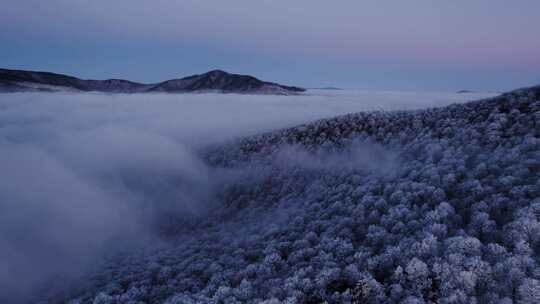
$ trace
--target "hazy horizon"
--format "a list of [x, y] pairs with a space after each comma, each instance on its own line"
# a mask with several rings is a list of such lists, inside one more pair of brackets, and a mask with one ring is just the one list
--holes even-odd
[[[269, 79], [263, 79], [255, 75], [249, 75], [257, 78], [262, 81], [276, 83], [282, 85], [287, 85], [300, 87], [306, 90], [306, 91], [299, 94], [306, 95], [324, 95], [328, 91], [341, 91], [350, 93], [355, 92], [364, 92], [375, 93], [379, 92], [400, 93], [398, 92], [412, 93], [416, 92], [421, 93], [423, 92], [428, 93], [475, 93], [503, 93], [509, 90], [524, 88], [529, 87], [528, 85], [512, 88], [507, 90], [499, 89], [484, 89], [476, 90], [471, 88], [465, 87], [458, 89], [416, 88], [395, 89], [389, 88], [351, 88], [332, 85], [326, 85], [310, 87], [306, 87], [288, 83], [282, 83]], [[75, 77], [84, 80], [99, 80], [120, 79], [145, 84], [156, 84], [168, 80], [185, 78], [196, 75], [203, 74], [216, 70], [222, 70], [227, 73], [231, 74], [240, 74], [235, 72], [218, 68], [187, 75], [178, 75], [176, 78], [162, 79], [152, 82], [136, 81], [130, 78], [115, 78], [111, 77], [95, 78], [86, 78], [82, 77], [77, 74], [65, 74], [51, 70], [41, 70], [21, 69], [0, 67], [0, 69], [16, 70], [32, 72], [44, 72]], [[197, 92], [183, 92], [179, 94], [212, 94], [217, 92], [207, 91], [209, 92], [201, 91]], [[239, 94], [243, 95], [243, 93], [225, 93], [228, 94]], [[84, 93], [84, 91], [80, 91], [79, 93]], [[246, 74], [241, 74], [239, 75], [248, 75]], [[335, 92], [334, 93], [330, 95], [335, 95]], [[252, 95], [248, 93], [247, 95]]]

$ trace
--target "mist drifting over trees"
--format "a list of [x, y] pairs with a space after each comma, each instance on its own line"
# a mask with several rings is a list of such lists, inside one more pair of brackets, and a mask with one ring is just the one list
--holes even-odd
[[[270, 102], [255, 97], [252, 109], [241, 101], [234, 104], [247, 115], [233, 124], [214, 116], [203, 119], [187, 109], [216, 109], [219, 105], [199, 94], [185, 111], [172, 99], [158, 101], [161, 110], [152, 110], [152, 104], [116, 97], [101, 103], [102, 95], [64, 96], [45, 106], [45, 101], [26, 99], [3, 102], [1, 117], [3, 121], [1, 159], [3, 171], [0, 186], [2, 209], [12, 211], [9, 217], [2, 212], [1, 257], [10, 268], [0, 276], [8, 298], [32, 289], [31, 302], [54, 303], [423, 303], [532, 303], [540, 301], [540, 200], [540, 88], [512, 92], [496, 98], [429, 109], [404, 104], [405, 111], [371, 111], [339, 116], [259, 135], [243, 136], [298, 124], [303, 121], [363, 110], [362, 105], [346, 102], [312, 107], [300, 97]], [[296, 101], [303, 106], [281, 118], [271, 114], [283, 103]], [[256, 130], [248, 112], [261, 122]], [[222, 128], [203, 128], [213, 121]], [[221, 105], [221, 113], [227, 113], [229, 105]], [[36, 112], [21, 111], [31, 105]], [[248, 98], [232, 95], [227, 98]]]

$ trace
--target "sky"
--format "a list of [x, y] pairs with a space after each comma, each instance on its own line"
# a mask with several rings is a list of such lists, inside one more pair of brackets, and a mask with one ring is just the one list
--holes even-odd
[[111, 0], [1, 0], [0, 5], [0, 67], [17, 69], [42, 70], [68, 74], [87, 79], [123, 78], [144, 82], [153, 82], [205, 72], [212, 69], [222, 69], [230, 72], [253, 75], [265, 80], [307, 87], [336, 86], [346, 88], [384, 90], [505, 90], [540, 83], [540, 27], [538, 20], [540, 0], [465, 0], [443, 1], [421, 0], [399, 1], [377, 0], [348, 0], [332, 1], [310, 0], [239, 0], [217, 1], [195, 0]]

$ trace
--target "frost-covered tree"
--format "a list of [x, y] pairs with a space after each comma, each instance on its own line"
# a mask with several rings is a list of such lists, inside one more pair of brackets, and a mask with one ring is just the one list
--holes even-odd
[[86, 284], [77, 289], [44, 297], [59, 302], [69, 298], [84, 303], [457, 303], [540, 303], [540, 200], [540, 87], [503, 94], [496, 98], [432, 109], [408, 111], [357, 113], [313, 122], [302, 126], [254, 136], [202, 149], [200, 153], [211, 168], [215, 184], [210, 213], [187, 223], [182, 218], [174, 222], [165, 242], [116, 256], [85, 278]]

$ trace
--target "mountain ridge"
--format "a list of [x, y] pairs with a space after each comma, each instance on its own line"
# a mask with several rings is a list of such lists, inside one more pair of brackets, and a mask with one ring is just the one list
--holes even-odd
[[296, 94], [306, 91], [301, 87], [281, 85], [277, 83], [264, 81], [252, 76], [229, 73], [222, 70], [214, 70], [201, 74], [197, 74], [181, 78], [172, 79], [150, 84], [142, 83], [121, 79], [108, 79], [104, 80], [82, 79], [68, 75], [49, 72], [5, 69], [0, 68], [0, 92], [50, 92], [67, 91], [90, 92], [121, 93], [149, 93], [156, 92], [175, 93], [208, 92], [255, 94], [266, 94], [289, 95]]

